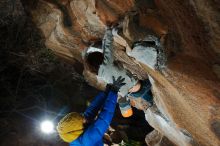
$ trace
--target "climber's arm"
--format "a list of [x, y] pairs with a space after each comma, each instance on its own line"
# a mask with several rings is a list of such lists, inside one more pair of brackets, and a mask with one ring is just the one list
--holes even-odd
[[103, 63], [106, 64], [113, 63], [114, 59], [113, 58], [112, 52], [113, 46], [113, 39], [112, 30], [109, 28], [107, 28], [103, 39], [102, 42], [102, 48], [104, 52], [104, 59]]
[[98, 112], [103, 105], [106, 98], [106, 96], [105, 92], [100, 92], [93, 100], [90, 104], [89, 107], [88, 106], [86, 110], [83, 114], [84, 116], [87, 121], [91, 121], [94, 120], [94, 119], [96, 116]]
[[98, 113], [98, 112], [102, 107], [104, 103], [106, 98], [107, 98], [109, 92], [111, 91], [112, 85], [109, 84], [108, 83], [104, 92], [100, 92], [92, 101], [83, 114], [85, 118], [88, 121], [86, 122], [90, 122], [94, 120]]
[[116, 81], [114, 77], [113, 78], [113, 84], [109, 85], [108, 88], [107, 97], [105, 101], [102, 109], [95, 122], [88, 127], [88, 129], [74, 142], [78, 142], [86, 146], [94, 145], [101, 141], [104, 134], [107, 130], [110, 124], [113, 117], [117, 101], [117, 94], [119, 90], [125, 83], [123, 83], [125, 79], [120, 76], [119, 76]]
[[112, 91], [111, 90], [108, 94], [107, 98], [105, 101], [103, 108], [98, 116], [96, 121], [91, 125], [88, 128], [83, 134], [84, 135], [81, 135], [79, 139], [83, 145], [95, 145], [98, 141], [102, 140], [102, 138], [104, 134], [107, 130], [110, 124], [113, 117], [117, 101], [117, 93]]

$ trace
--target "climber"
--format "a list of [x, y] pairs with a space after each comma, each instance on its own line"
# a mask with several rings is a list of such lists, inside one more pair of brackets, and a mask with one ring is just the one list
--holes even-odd
[[[116, 81], [114, 77], [113, 78], [113, 83], [111, 84], [107, 84], [105, 92], [103, 92], [99, 93], [91, 103], [90, 105], [82, 115], [78, 113], [73, 112], [68, 114], [63, 118], [62, 118], [58, 124], [57, 129], [58, 132], [61, 139], [62, 139], [66, 142], [70, 143], [70, 146], [103, 146], [103, 143], [102, 138], [104, 134], [107, 130], [111, 122], [115, 109], [117, 101], [117, 94], [120, 88], [126, 84], [122, 82], [126, 79], [119, 76]], [[99, 114], [98, 113], [101, 108], [101, 110]]]
[[105, 33], [104, 37], [102, 41], [102, 49], [99, 48], [89, 47], [87, 51], [94, 51], [94, 48], [95, 49], [100, 52], [104, 52], [104, 60], [100, 66], [98, 72], [98, 79], [104, 80], [107, 84], [112, 82], [111, 76], [119, 77], [117, 76], [121, 76], [126, 79], [125, 80], [126, 85], [121, 88], [118, 94], [122, 97], [118, 99], [119, 107], [121, 111], [123, 117], [129, 117], [133, 114], [132, 109], [130, 105], [130, 102], [127, 97], [129, 95], [135, 97], [142, 97], [147, 103], [149, 108], [153, 104], [153, 100], [151, 92], [151, 85], [148, 79], [145, 81], [140, 81], [134, 77], [131, 73], [118, 65], [114, 59], [113, 54], [112, 56], [113, 46], [113, 38], [112, 31], [113, 30], [108, 27]]
[[[140, 36], [143, 37], [142, 39], [138, 38], [135, 39], [139, 41], [134, 42], [132, 46], [131, 47], [123, 37], [119, 35], [118, 31], [122, 30], [118, 27], [114, 27], [112, 31], [114, 41], [120, 45], [126, 48], [126, 51], [127, 55], [133, 58], [138, 62], [145, 64], [152, 69], [162, 69], [164, 66], [164, 61], [165, 59], [162, 50], [163, 50], [160, 42], [160, 38], [156, 36], [153, 32], [149, 32], [144, 36]], [[129, 90], [129, 92], [127, 96], [129, 98], [131, 105], [137, 108], [142, 110], [146, 110], [154, 104], [153, 100], [153, 96], [151, 90], [150, 75], [147, 79], [143, 81], [139, 81], [133, 88]], [[136, 88], [136, 91], [132, 90]]]

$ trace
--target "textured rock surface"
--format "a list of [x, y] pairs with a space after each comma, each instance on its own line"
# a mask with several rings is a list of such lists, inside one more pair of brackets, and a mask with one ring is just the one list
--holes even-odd
[[177, 146], [174, 144], [165, 137], [160, 133], [157, 131], [155, 130], [153, 131], [146, 136], [145, 140], [148, 145], [149, 146]]
[[[32, 16], [36, 24], [42, 31], [45, 37], [47, 47], [53, 50], [58, 55], [72, 62], [76, 61], [85, 62], [81, 56], [82, 51], [94, 42], [101, 39], [103, 35], [105, 25], [118, 23], [124, 20], [123, 27], [123, 37], [130, 46], [134, 41], [141, 39], [147, 34], [156, 34], [160, 39], [167, 59], [166, 63], [166, 67], [161, 70], [154, 70], [145, 65], [140, 65], [132, 58], [126, 54], [125, 48], [116, 43], [114, 53], [117, 60], [121, 61], [124, 67], [136, 74], [140, 79], [147, 78], [147, 74], [150, 74], [156, 104], [159, 110], [159, 119], [153, 109], [145, 111], [147, 119], [152, 126], [157, 130], [179, 146], [187, 145], [214, 146], [220, 145], [220, 73], [219, 69], [220, 63], [220, 41], [219, 10], [220, 2], [216, 0], [149, 0], [127, 0], [126, 2], [118, 0], [44, 0], [39, 0], [31, 10]], [[91, 72], [84, 63], [84, 75], [91, 84], [97, 87], [101, 87], [102, 83], [97, 82], [95, 74]], [[172, 136], [167, 126], [176, 131], [176, 135]]]

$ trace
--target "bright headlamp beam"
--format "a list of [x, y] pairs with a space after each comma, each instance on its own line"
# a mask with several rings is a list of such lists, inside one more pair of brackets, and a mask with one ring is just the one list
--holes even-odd
[[54, 126], [53, 122], [52, 122], [48, 120], [44, 121], [43, 121], [40, 126], [41, 127], [41, 131], [44, 133], [49, 134], [54, 132]]

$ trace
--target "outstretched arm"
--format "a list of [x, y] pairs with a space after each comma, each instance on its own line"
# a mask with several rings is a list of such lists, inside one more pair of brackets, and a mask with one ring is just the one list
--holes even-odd
[[80, 136], [79, 141], [81, 141], [82, 144], [87, 146], [94, 145], [101, 140], [104, 134], [107, 130], [110, 124], [113, 117], [117, 101], [117, 93], [115, 92], [110, 91], [106, 100], [104, 104], [103, 108], [95, 122], [91, 125], [88, 128], [83, 134], [84, 135]]
[[87, 130], [76, 140], [71, 143], [70, 144], [70, 145], [74, 145], [74, 143], [81, 143], [81, 144], [86, 146], [95, 145], [96, 143], [101, 141], [104, 134], [107, 130], [110, 124], [113, 117], [117, 101], [117, 93], [121, 86], [126, 85], [123, 82], [125, 79], [120, 76], [116, 81], [114, 77], [113, 78], [113, 84], [109, 86], [109, 92], [107, 93], [107, 97], [105, 101], [102, 109], [95, 122], [89, 126]]
[[83, 114], [86, 120], [90, 121], [94, 120], [94, 119], [96, 116], [98, 112], [101, 108], [103, 105], [106, 98], [106, 96], [105, 92], [100, 92], [93, 100], [87, 108], [85, 112]]
[[[103, 106], [106, 99], [108, 95], [108, 94], [111, 90], [116, 91], [119, 87], [117, 86], [124, 85], [124, 83], [120, 84], [119, 82], [119, 85], [114, 85], [114, 86], [110, 84], [107, 84], [106, 88], [104, 92], [100, 92], [93, 100], [87, 108], [83, 114], [86, 120], [91, 121], [93, 121], [97, 115], [99, 111]], [[118, 80], [116, 81], [114, 77], [113, 78], [113, 82], [117, 83], [116, 82], [119, 81], [117, 82], [121, 81], [123, 82], [125, 80], [121, 78], [123, 77], [118, 78]]]

